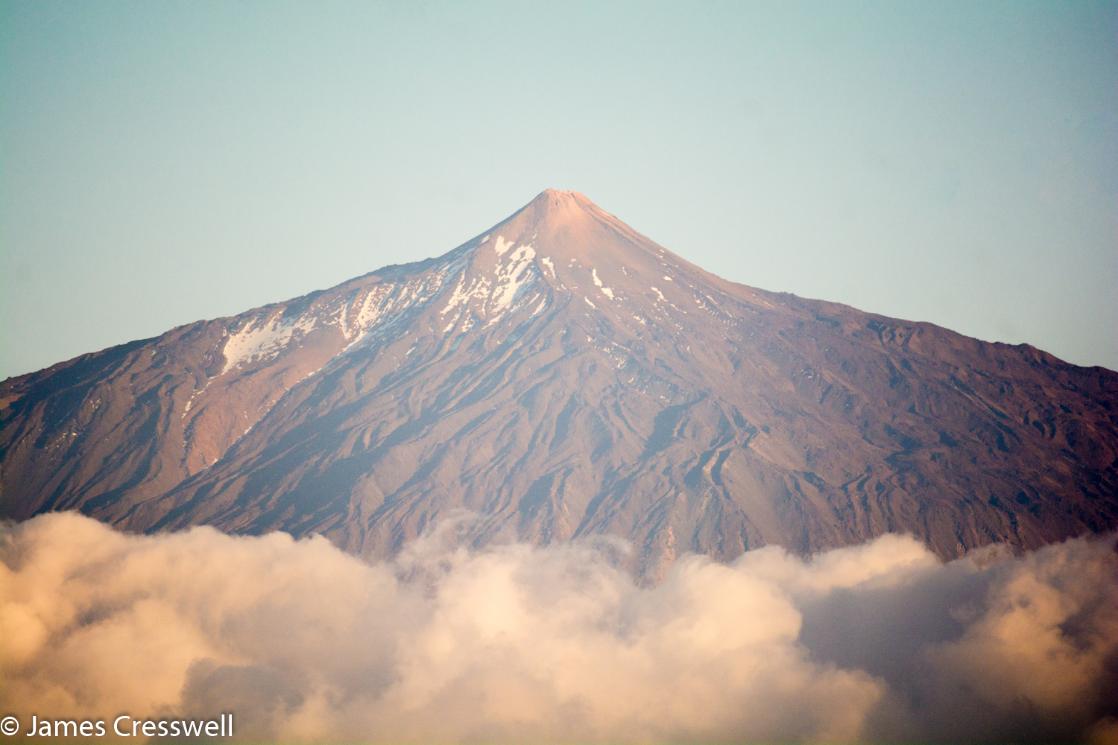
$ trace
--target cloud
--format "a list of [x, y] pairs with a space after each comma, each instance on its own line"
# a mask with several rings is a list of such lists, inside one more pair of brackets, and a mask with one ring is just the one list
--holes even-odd
[[804, 560], [775, 547], [753, 551], [730, 565], [685, 557], [654, 587], [640, 587], [611, 560], [617, 547], [573, 544], [541, 548], [513, 544], [475, 552], [449, 546], [437, 535], [415, 545], [393, 562], [369, 564], [318, 538], [296, 541], [283, 534], [235, 538], [207, 528], [156, 536], [126, 535], [75, 514], [52, 514], [0, 528], [0, 710], [27, 717], [208, 716], [235, 711], [238, 735], [248, 739], [396, 742], [491, 742], [958, 741], [1115, 739], [1118, 655], [1118, 560], [1112, 539], [1074, 540], [1018, 557], [994, 548], [944, 565], [911, 537], [889, 536]]

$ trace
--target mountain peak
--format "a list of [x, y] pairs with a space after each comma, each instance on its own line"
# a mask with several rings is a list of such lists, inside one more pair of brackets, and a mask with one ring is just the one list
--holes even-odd
[[537, 195], [530, 204], [542, 206], [551, 209], [561, 209], [575, 207], [595, 206], [591, 200], [583, 194], [576, 191], [547, 188]]
[[557, 259], [582, 261], [592, 257], [613, 257], [615, 261], [623, 261], [623, 255], [632, 254], [638, 245], [645, 250], [650, 242], [617, 218], [602, 209], [582, 193], [548, 188], [541, 192], [527, 204], [490, 230], [492, 236], [501, 236], [504, 241], [521, 245], [531, 245], [536, 250], [552, 255]]
[[546, 188], [538, 194], [534, 201], [544, 198], [572, 199], [589, 201], [587, 197], [581, 193], [576, 191], [551, 188]]
[[603, 212], [588, 198], [579, 192], [559, 190], [548, 188], [539, 194], [517, 214], [525, 213], [535, 227], [557, 228], [561, 226], [568, 226], [585, 220], [594, 214]]

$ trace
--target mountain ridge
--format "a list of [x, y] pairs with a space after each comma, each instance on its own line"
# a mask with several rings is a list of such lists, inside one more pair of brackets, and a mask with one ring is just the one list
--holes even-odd
[[387, 556], [455, 510], [476, 512], [475, 543], [514, 538], [544, 543], [606, 532], [634, 541], [640, 570], [654, 573], [683, 549], [727, 558], [769, 542], [808, 552], [899, 530], [914, 532], [945, 557], [997, 539], [1025, 547], [1118, 525], [1118, 374], [1071, 365], [1030, 346], [982, 342], [930, 324], [909, 322], [722, 280], [659, 246], [577, 192], [546, 190], [509, 217], [442, 256], [380, 269], [295, 299], [177, 328], [0, 383], [0, 515], [21, 519], [43, 511], [73, 508], [140, 532], [207, 522], [233, 532], [323, 532], [344, 547], [365, 555]]

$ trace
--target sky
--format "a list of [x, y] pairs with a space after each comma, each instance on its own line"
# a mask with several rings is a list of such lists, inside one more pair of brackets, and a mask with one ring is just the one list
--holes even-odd
[[982, 339], [1033, 344], [1074, 363], [1118, 368], [1118, 3], [600, 2], [101, 2], [0, 2], [0, 378], [28, 372], [80, 354], [330, 286], [382, 266], [443, 254], [517, 209], [545, 187], [577, 190], [677, 254], [723, 277], [753, 286], [835, 301], [900, 318], [933, 322]]

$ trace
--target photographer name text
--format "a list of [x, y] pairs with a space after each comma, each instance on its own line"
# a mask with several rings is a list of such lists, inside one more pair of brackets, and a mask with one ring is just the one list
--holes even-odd
[[15, 716], [4, 717], [0, 724], [0, 733], [9, 736], [55, 738], [104, 737], [110, 735], [118, 737], [167, 737], [171, 738], [188, 737], [208, 737], [213, 738], [232, 737], [234, 733], [234, 718], [232, 713], [222, 713], [217, 718], [199, 719], [165, 718], [159, 719], [140, 719], [124, 713], [111, 720], [97, 719], [50, 719], [32, 715], [29, 723], [23, 727]]

